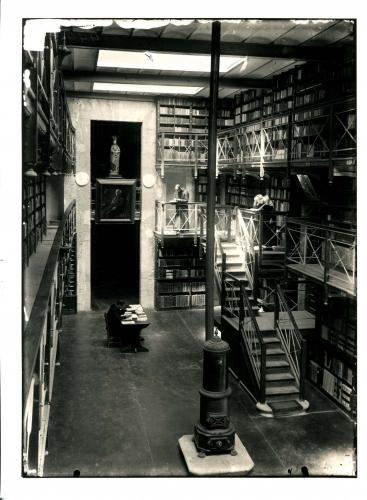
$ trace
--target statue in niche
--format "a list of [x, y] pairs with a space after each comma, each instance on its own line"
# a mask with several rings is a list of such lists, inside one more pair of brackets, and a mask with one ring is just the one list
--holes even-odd
[[113, 143], [112, 143], [110, 151], [110, 168], [109, 177], [115, 177], [120, 176], [119, 168], [120, 154], [120, 148], [117, 143], [117, 136], [112, 136]]

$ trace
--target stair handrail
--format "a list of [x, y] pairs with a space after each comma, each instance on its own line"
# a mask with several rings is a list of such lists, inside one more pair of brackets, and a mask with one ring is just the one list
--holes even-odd
[[[239, 330], [247, 350], [253, 370], [259, 386], [259, 402], [264, 404], [266, 397], [265, 393], [266, 383], [266, 344], [265, 344], [262, 336], [247, 293], [243, 282], [241, 280], [240, 285], [240, 311]], [[250, 324], [253, 328], [247, 328]]]
[[[49, 409], [51, 403], [58, 342], [58, 336], [61, 330], [63, 301], [70, 255], [74, 238], [76, 237], [76, 202], [74, 199], [66, 209], [60, 222], [49, 253], [37, 294], [34, 301], [28, 322], [24, 325], [23, 342], [23, 440], [23, 472], [27, 475], [43, 475], [43, 470], [47, 433]], [[39, 427], [35, 428], [35, 424], [32, 425], [33, 412], [37, 409], [40, 420]], [[39, 436], [32, 445], [34, 451], [30, 454], [30, 437], [32, 431]], [[29, 458], [32, 454], [32, 467]], [[35, 392], [37, 386], [37, 395]]]
[[[252, 306], [246, 291], [244, 282], [225, 270], [222, 274], [222, 314], [228, 313], [238, 318], [239, 322], [239, 326], [238, 330], [250, 361], [252, 370], [258, 385], [259, 397], [259, 402], [265, 403], [266, 361], [266, 345], [263, 340], [256, 318], [252, 309]], [[238, 316], [229, 308], [225, 306], [225, 300], [227, 292], [226, 287], [226, 279], [229, 279], [239, 287], [240, 293], [239, 309]]]
[[[306, 370], [307, 345], [306, 341], [302, 336], [300, 332], [291, 309], [290, 309], [281, 286], [278, 284], [276, 287], [277, 292], [275, 296], [274, 328], [278, 331], [282, 346], [286, 354], [300, 391], [300, 399], [304, 399], [305, 386]], [[287, 322], [290, 326], [286, 327]], [[283, 313], [282, 317], [279, 313]]]
[[236, 230], [235, 241], [240, 247], [243, 253], [243, 257], [245, 268], [246, 275], [248, 279], [251, 288], [253, 288], [255, 281], [255, 253], [254, 240], [243, 218], [241, 209], [238, 207], [236, 207]]

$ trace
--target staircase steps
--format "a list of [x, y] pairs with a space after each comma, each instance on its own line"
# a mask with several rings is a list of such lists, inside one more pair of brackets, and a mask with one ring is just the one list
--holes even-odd
[[270, 348], [277, 347], [280, 345], [280, 341], [278, 337], [274, 336], [269, 336], [267, 337], [263, 337], [263, 341], [266, 345], [267, 349]]
[[266, 369], [271, 371], [272, 372], [276, 372], [277, 370], [281, 371], [281, 369], [286, 368], [290, 369], [289, 368], [290, 366], [287, 360], [271, 360], [267, 359], [266, 362]]
[[279, 401], [287, 401], [296, 399], [299, 395], [299, 389], [294, 385], [286, 385], [278, 387], [266, 387], [266, 399], [267, 403]]
[[267, 387], [266, 390], [266, 396], [276, 396], [282, 394], [282, 395], [289, 394], [298, 394], [299, 392], [298, 388], [294, 385], [287, 384], [289, 385], [284, 385], [280, 387]]
[[266, 374], [266, 385], [268, 388], [273, 387], [282, 387], [287, 384], [295, 384], [295, 380], [294, 377], [290, 371], [286, 370], [283, 371], [278, 373], [270, 373]]
[[275, 416], [282, 415], [293, 414], [302, 411], [303, 413], [304, 409], [296, 399], [291, 399], [289, 400], [285, 400], [273, 401], [268, 403], [270, 407], [271, 407], [273, 411]]
[[[268, 358], [270, 355], [274, 361], [275, 357], [284, 357], [285, 355], [285, 354], [282, 348], [276, 347], [274, 348], [267, 348], [266, 353]], [[260, 350], [256, 350], [252, 352], [254, 353], [252, 354], [259, 355], [261, 354]]]

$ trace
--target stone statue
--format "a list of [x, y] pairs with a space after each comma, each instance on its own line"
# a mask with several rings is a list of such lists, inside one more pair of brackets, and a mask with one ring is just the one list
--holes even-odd
[[115, 177], [120, 175], [119, 169], [120, 153], [120, 148], [117, 144], [117, 136], [112, 136], [113, 143], [112, 143], [110, 151], [110, 169], [109, 176], [111, 177]]

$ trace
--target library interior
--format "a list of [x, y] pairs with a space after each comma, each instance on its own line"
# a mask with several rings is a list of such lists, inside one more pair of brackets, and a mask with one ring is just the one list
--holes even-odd
[[23, 26], [22, 111], [23, 142], [22, 201], [23, 344], [22, 353], [22, 430], [21, 472], [24, 477], [186, 477], [191, 476], [306, 477], [356, 477], [357, 405], [356, 98], [356, 19], [49, 19], [26, 19]]

